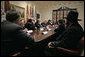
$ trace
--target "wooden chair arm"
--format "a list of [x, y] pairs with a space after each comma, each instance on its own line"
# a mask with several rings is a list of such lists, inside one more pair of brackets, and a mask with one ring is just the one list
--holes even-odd
[[60, 47], [56, 47], [57, 49], [58, 50], [66, 52], [71, 54], [80, 55], [82, 50], [83, 47], [84, 49], [83, 45], [84, 47], [84, 37], [82, 37], [79, 42], [77, 49], [78, 50], [72, 50]]
[[[17, 52], [12, 55], [13, 56], [18, 56], [22, 53], [21, 52]], [[24, 49], [27, 50], [30, 48], [26, 46], [25, 45]]]
[[76, 50], [71, 50], [60, 47], [57, 47], [57, 49], [68, 53], [74, 54], [78, 54], [79, 52]]
[[12, 55], [13, 56], [18, 56], [22, 53], [20, 52], [18, 52]]
[[27, 49], [26, 50], [30, 48], [31, 47], [27, 47], [27, 46], [23, 49]]

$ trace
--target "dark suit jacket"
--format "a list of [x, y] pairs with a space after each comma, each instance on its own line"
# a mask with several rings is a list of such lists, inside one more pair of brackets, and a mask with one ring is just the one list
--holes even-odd
[[61, 26], [60, 24], [58, 28], [54, 30], [56, 33], [55, 37], [57, 37], [62, 34], [65, 30], [65, 25], [63, 23]]
[[52, 25], [52, 23], [48, 22], [47, 25]]
[[23, 28], [16, 24], [6, 21], [5, 21], [1, 23], [1, 55], [5, 56], [6, 55], [11, 55], [13, 51], [14, 52], [22, 50], [26, 45], [32, 46], [30, 45], [34, 43], [34, 39], [30, 36], [27, 35], [23, 30]]
[[42, 27], [46, 27], [47, 25], [48, 24], [42, 23], [41, 22]]
[[57, 40], [52, 42], [52, 46], [58, 46], [69, 49], [76, 49], [80, 39], [84, 36], [84, 35], [82, 27], [78, 24], [73, 24], [70, 26], [60, 35], [58, 35], [60, 36], [56, 39]]
[[42, 27], [41, 26], [40, 24], [36, 23], [35, 22], [35, 26], [38, 28]]
[[52, 22], [52, 25], [57, 25], [57, 22]]
[[25, 29], [26, 28], [29, 30], [35, 30], [35, 24], [33, 24], [29, 22], [28, 21], [25, 25]]

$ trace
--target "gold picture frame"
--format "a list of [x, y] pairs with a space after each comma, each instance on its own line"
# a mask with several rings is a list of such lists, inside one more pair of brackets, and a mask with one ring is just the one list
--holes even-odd
[[23, 7], [12, 4], [11, 5], [11, 9], [18, 11], [21, 16], [21, 19], [25, 20], [25, 8], [23, 8]]

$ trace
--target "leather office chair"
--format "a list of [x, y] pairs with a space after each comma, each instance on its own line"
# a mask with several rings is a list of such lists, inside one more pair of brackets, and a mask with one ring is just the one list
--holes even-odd
[[60, 51], [62, 51], [68, 54], [80, 56], [84, 48], [84, 37], [82, 37], [79, 42], [78, 47], [77, 45], [77, 50], [70, 50], [65, 48], [59, 47], [56, 48]]
[[[22, 54], [22, 52], [20, 51], [18, 52], [17, 52], [11, 55], [12, 56], [21, 56]], [[26, 49], [26, 50], [30, 48], [26, 46], [24, 49]]]
[[81, 56], [81, 54], [84, 49], [84, 37], [82, 37], [79, 42], [77, 47], [76, 50], [71, 50], [61, 47], [56, 47], [50, 48], [47, 50], [46, 48], [45, 54], [48, 56]]

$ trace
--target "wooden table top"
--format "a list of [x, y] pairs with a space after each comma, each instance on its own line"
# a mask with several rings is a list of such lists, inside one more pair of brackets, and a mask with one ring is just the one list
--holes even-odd
[[[47, 38], [56, 33], [54, 31], [55, 27], [54, 27], [49, 28], [53, 30], [49, 31], [48, 31], [45, 27], [43, 31], [42, 31], [39, 29], [33, 31], [33, 33], [31, 33], [31, 36], [33, 36], [36, 43], [37, 42], [38, 42]], [[42, 32], [46, 32], [45, 31], [49, 32], [46, 34], [42, 34]]]

